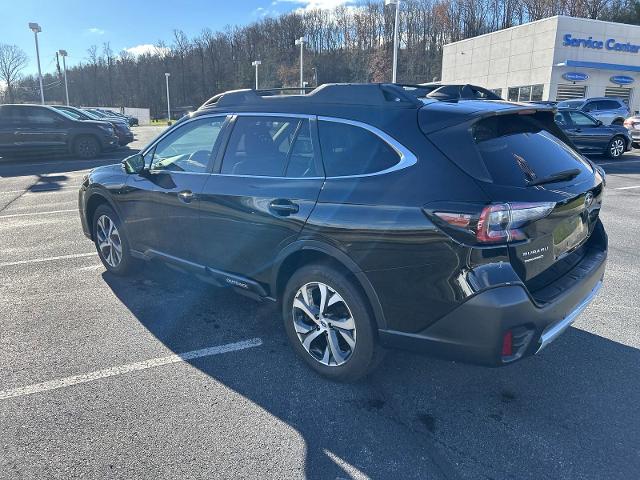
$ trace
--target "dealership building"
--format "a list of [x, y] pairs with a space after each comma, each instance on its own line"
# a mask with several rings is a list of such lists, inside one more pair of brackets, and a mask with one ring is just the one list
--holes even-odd
[[633, 112], [640, 110], [640, 26], [563, 16], [556, 16], [445, 45], [443, 49], [442, 73], [441, 78], [442, 83], [470, 83], [491, 89], [504, 98], [515, 101], [548, 100], [560, 100], [585, 97], [621, 97], [628, 102]]

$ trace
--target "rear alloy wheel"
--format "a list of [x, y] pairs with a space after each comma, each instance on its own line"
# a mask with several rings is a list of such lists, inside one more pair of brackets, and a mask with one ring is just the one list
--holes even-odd
[[92, 159], [96, 157], [100, 154], [100, 144], [94, 137], [90, 136], [82, 136], [77, 139], [74, 144], [74, 153], [82, 159]]
[[135, 259], [130, 256], [128, 242], [119, 219], [113, 210], [108, 205], [100, 205], [96, 210], [94, 216], [93, 233], [95, 245], [102, 263], [109, 272], [119, 275], [126, 275], [131, 272], [136, 263]]
[[609, 143], [607, 149], [607, 153], [610, 158], [616, 159], [620, 157], [624, 153], [625, 149], [625, 142], [622, 137], [616, 136]]
[[282, 301], [283, 314], [286, 331], [292, 346], [298, 355], [314, 370], [320, 374], [334, 380], [351, 381], [361, 378], [371, 372], [382, 358], [382, 351], [377, 343], [375, 323], [371, 316], [367, 301], [360, 289], [345, 273], [324, 264], [314, 264], [303, 267], [293, 275], [286, 286]]
[[341, 365], [348, 361], [356, 346], [356, 326], [350, 310], [343, 298], [332, 287], [321, 282], [312, 282], [301, 286], [294, 298], [292, 315], [295, 330], [300, 341], [307, 352], [319, 362], [326, 366]]

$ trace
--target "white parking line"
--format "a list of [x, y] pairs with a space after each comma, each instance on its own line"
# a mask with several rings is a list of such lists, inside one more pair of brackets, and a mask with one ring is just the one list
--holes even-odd
[[620, 187], [614, 188], [614, 190], [622, 190], [635, 189], [640, 188], [640, 185], [635, 185], [637, 186]]
[[0, 215], [0, 218], [11, 218], [18, 217], [31, 216], [51, 214], [65, 213], [72, 212], [78, 212], [78, 209], [67, 209], [65, 210], [60, 210], [40, 212], [23, 213], [17, 214]]
[[0, 400], [29, 395], [72, 386], [111, 377], [171, 364], [188, 361], [194, 359], [257, 347], [262, 345], [262, 341], [259, 337], [248, 340], [181, 353], [113, 367], [92, 372], [44, 382], [16, 388], [0, 391]]
[[5, 267], [19, 265], [35, 263], [39, 263], [59, 260], [77, 258], [87, 257], [97, 255], [97, 252], [92, 252], [90, 253], [74, 254], [58, 256], [41, 258], [34, 259], [0, 263], [0, 267]]
[[636, 160], [625, 160], [611, 161], [605, 162], [599, 163], [601, 162], [596, 162], [596, 164], [601, 166], [610, 165], [624, 166], [626, 164], [640, 162], [640, 158]]

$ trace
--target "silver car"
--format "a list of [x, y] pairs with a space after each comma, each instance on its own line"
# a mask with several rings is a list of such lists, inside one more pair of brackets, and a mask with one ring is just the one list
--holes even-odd
[[585, 99], [575, 99], [563, 101], [557, 104], [557, 108], [572, 108], [580, 110], [599, 120], [606, 125], [623, 125], [626, 118], [630, 116], [631, 112], [627, 104], [621, 98], [599, 97], [594, 97]]
[[624, 121], [624, 125], [628, 130], [633, 142], [633, 146], [636, 148], [640, 148], [640, 115], [635, 115], [628, 118]]

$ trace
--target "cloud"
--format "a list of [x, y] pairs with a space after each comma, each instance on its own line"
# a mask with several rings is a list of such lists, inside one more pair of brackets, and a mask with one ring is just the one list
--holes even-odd
[[106, 32], [104, 31], [106, 30], [95, 27], [92, 27], [87, 29], [87, 32], [91, 34], [100, 35], [102, 35]]
[[147, 54], [152, 55], [163, 55], [169, 52], [169, 48], [163, 47], [158, 47], [152, 44], [143, 44], [123, 49], [133, 56], [139, 56]]
[[353, 4], [356, 3], [356, 0], [274, 0], [271, 5], [286, 3], [299, 5], [301, 7], [297, 10], [331, 9], [340, 6]]

